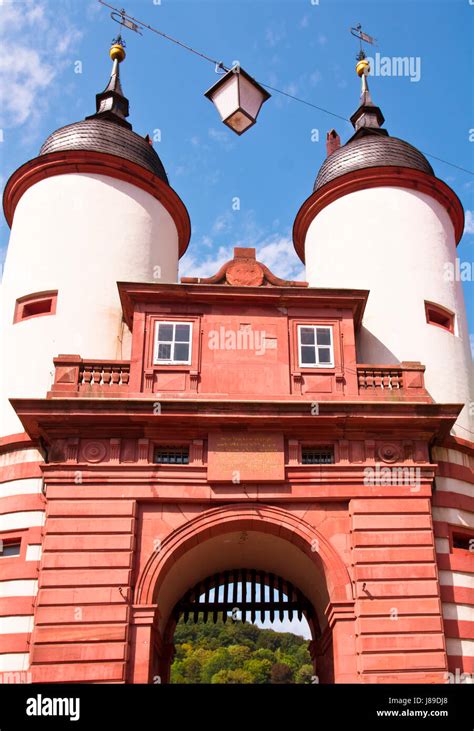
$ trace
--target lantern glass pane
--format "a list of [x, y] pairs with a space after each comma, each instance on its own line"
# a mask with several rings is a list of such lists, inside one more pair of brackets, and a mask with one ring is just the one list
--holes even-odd
[[248, 79], [240, 75], [239, 77], [240, 91], [240, 107], [251, 117], [255, 120], [263, 103], [263, 96], [260, 90], [253, 85]]
[[238, 75], [232, 73], [227, 80], [215, 92], [212, 96], [212, 101], [216, 107], [222, 119], [224, 120], [232, 114], [238, 107]]

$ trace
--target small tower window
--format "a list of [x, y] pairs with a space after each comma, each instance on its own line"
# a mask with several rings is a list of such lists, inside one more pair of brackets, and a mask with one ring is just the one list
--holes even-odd
[[0, 539], [0, 557], [12, 557], [20, 555], [21, 541], [11, 541], [7, 542]]
[[13, 322], [15, 323], [35, 317], [49, 315], [53, 315], [56, 313], [57, 295], [57, 291], [51, 291], [49, 292], [43, 292], [27, 295], [16, 300], [16, 302]]
[[154, 359], [155, 364], [191, 364], [191, 342], [192, 324], [183, 322], [158, 322], [156, 325], [156, 335]]
[[313, 325], [300, 325], [298, 328], [298, 337], [299, 363], [300, 367], [334, 367], [334, 358], [332, 336], [332, 328]]
[[452, 548], [455, 549], [467, 551], [474, 552], [474, 533], [464, 533], [456, 531], [453, 531], [452, 536]]
[[425, 310], [427, 323], [441, 328], [451, 333], [454, 333], [454, 314], [441, 306], [430, 302], [425, 302]]

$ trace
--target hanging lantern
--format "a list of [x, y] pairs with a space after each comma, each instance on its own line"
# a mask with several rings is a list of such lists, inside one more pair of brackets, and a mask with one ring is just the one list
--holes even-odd
[[238, 64], [222, 76], [204, 95], [216, 106], [223, 122], [239, 136], [255, 123], [259, 112], [262, 105], [271, 95], [259, 84], [246, 73]]

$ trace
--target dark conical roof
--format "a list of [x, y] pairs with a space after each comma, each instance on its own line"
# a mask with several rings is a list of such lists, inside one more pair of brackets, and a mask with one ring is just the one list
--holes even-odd
[[349, 172], [372, 167], [391, 166], [411, 168], [434, 176], [434, 172], [430, 164], [423, 154], [412, 145], [398, 138], [389, 136], [365, 135], [347, 143], [336, 150], [326, 159], [320, 169], [316, 178], [313, 190], [317, 190], [330, 181]]
[[362, 90], [359, 107], [350, 118], [355, 132], [346, 144], [338, 148], [325, 159], [317, 175], [313, 188], [314, 192], [331, 181], [347, 173], [368, 168], [392, 166], [398, 167], [411, 168], [434, 176], [434, 171], [426, 158], [417, 148], [401, 139], [389, 135], [387, 130], [382, 128], [384, 118], [380, 108], [373, 103], [368, 87], [367, 78], [362, 76]]
[[[120, 60], [113, 56], [114, 60], [110, 79], [104, 91], [96, 95], [96, 113], [81, 121], [70, 124], [55, 131], [47, 138], [40, 150], [40, 155], [69, 150], [83, 150], [110, 154], [126, 159], [139, 165], [152, 173], [168, 184], [168, 178], [162, 163], [150, 142], [148, 136], [144, 138], [133, 131], [130, 123], [126, 121], [129, 111], [129, 103], [122, 90], [119, 69]], [[125, 54], [122, 47], [123, 58]]]
[[40, 149], [40, 155], [66, 150], [85, 150], [111, 154], [131, 161], [148, 170], [168, 184], [168, 179], [162, 163], [154, 149], [147, 140], [129, 129], [113, 122], [103, 119], [91, 118], [68, 125], [57, 130], [48, 137]]

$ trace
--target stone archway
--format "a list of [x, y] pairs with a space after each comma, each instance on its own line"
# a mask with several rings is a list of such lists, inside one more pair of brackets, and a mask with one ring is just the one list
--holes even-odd
[[[173, 624], [170, 620], [175, 604], [192, 585], [215, 571], [234, 568], [239, 561], [253, 568], [272, 571], [283, 576], [296, 586], [313, 602], [323, 634], [313, 640], [311, 650], [321, 682], [355, 682], [356, 666], [354, 601], [349, 573], [340, 556], [326, 538], [303, 520], [282, 508], [254, 503], [243, 506], [233, 504], [209, 510], [171, 532], [160, 546], [160, 550], [151, 554], [136, 584], [132, 621], [132, 647], [129, 678], [131, 682], [153, 682], [154, 677], [166, 682], [173, 650], [172, 641]], [[245, 546], [238, 538], [246, 534]]]

